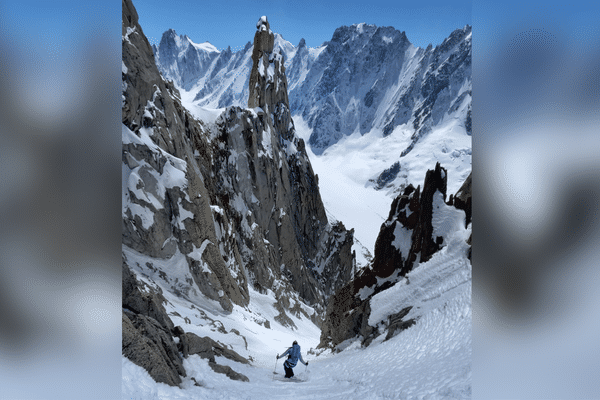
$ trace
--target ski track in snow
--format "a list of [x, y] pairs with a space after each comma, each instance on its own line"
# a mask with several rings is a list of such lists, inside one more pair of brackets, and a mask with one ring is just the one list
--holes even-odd
[[[255, 367], [241, 364], [222, 358], [217, 358], [217, 362], [231, 367], [249, 378], [251, 383], [233, 381], [225, 376], [212, 372], [206, 360], [194, 354], [183, 362], [189, 376], [183, 380], [182, 389], [155, 383], [146, 371], [123, 358], [123, 399], [250, 399], [374, 399], [462, 399], [471, 397], [470, 340], [463, 340], [471, 335], [470, 313], [457, 323], [442, 314], [433, 313], [420, 321], [420, 329], [410, 329], [383, 343], [374, 343], [366, 349], [361, 349], [357, 344], [336, 355], [323, 356], [315, 358], [309, 355], [304, 357], [309, 363], [308, 368], [299, 363], [294, 369], [297, 376], [306, 382], [285, 382], [273, 379], [273, 370], [276, 360], [273, 352], [269, 353], [272, 360], [272, 367]], [[470, 296], [463, 295], [448, 304], [458, 306], [470, 303]], [[283, 374], [282, 359], [276, 362], [278, 373]], [[192, 376], [204, 387], [195, 386]], [[449, 331], [448, 324], [454, 328]]]
[[[383, 343], [374, 342], [370, 347], [362, 350], [357, 342], [339, 354], [317, 357], [304, 354], [304, 358], [309, 362], [308, 368], [299, 363], [295, 370], [295, 375], [306, 382], [283, 382], [272, 378], [276, 360], [274, 349], [264, 355], [271, 358], [271, 366], [259, 367], [244, 365], [218, 357], [217, 362], [231, 367], [249, 378], [251, 383], [232, 381], [224, 375], [214, 373], [208, 365], [208, 361], [195, 355], [183, 361], [187, 372], [181, 389], [154, 382], [146, 371], [123, 358], [123, 399], [285, 399], [290, 398], [313, 399], [463, 399], [471, 397], [471, 368], [470, 313], [455, 321], [453, 314], [434, 312], [422, 318], [416, 326]], [[447, 303], [448, 307], [464, 309], [470, 302], [470, 295], [463, 293]], [[277, 371], [283, 375], [282, 360], [277, 360]], [[190, 377], [195, 378], [203, 387], [196, 386]]]
[[[410, 304], [413, 308], [405, 319], [418, 317], [417, 324], [384, 342], [385, 332], [374, 340], [368, 348], [361, 348], [359, 340], [350, 340], [343, 352], [334, 355], [328, 350], [319, 356], [306, 352], [318, 344], [320, 330], [308, 320], [290, 316], [299, 329], [294, 331], [281, 325], [272, 319], [278, 313], [273, 306], [275, 300], [271, 290], [265, 295], [251, 291], [251, 303], [246, 309], [236, 306], [231, 314], [221, 313], [217, 304], [199, 294], [192, 303], [170, 293], [162, 282], [158, 282], [168, 302], [166, 308], [176, 326], [181, 325], [185, 331], [212, 338], [228, 345], [245, 357], [253, 357], [252, 365], [245, 365], [220, 357], [215, 358], [217, 362], [249, 377], [250, 383], [234, 381], [211, 370], [207, 360], [194, 355], [183, 361], [188, 374], [179, 388], [155, 382], [146, 371], [123, 357], [123, 399], [344, 399], [466, 399], [471, 397], [471, 266], [464, 256], [467, 246], [464, 241], [471, 230], [458, 227], [448, 238], [449, 245], [438, 252], [426, 263], [420, 265], [408, 274], [410, 282], [402, 281], [389, 289], [378, 294], [371, 300], [373, 311], [369, 322], [372, 326]], [[283, 353], [293, 340], [298, 340], [305, 360], [309, 361], [308, 368], [300, 363], [294, 369], [296, 376], [306, 381], [287, 382], [274, 379], [273, 372], [276, 364], [279, 374], [283, 374], [283, 359], [277, 361], [274, 355]], [[149, 281], [153, 272], [144, 266], [148, 258], [128, 249], [126, 254], [139, 279]], [[247, 342], [231, 332], [234, 327], [244, 336]], [[265, 319], [271, 322], [271, 329], [265, 328], [260, 322]], [[155, 260], [154, 268], [168, 267], [169, 259], [159, 266]], [[230, 333], [219, 332], [218, 326]], [[196, 386], [192, 376], [202, 387]]]

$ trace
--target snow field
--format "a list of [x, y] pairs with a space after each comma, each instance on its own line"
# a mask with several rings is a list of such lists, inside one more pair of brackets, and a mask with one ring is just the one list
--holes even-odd
[[[335, 399], [465, 399], [471, 396], [471, 266], [465, 256], [467, 248], [465, 241], [471, 231], [460, 224], [465, 222], [456, 219], [457, 229], [445, 238], [449, 244], [408, 274], [408, 283], [401, 281], [391, 288], [378, 294], [371, 299], [372, 313], [368, 322], [373, 326], [409, 305], [414, 307], [405, 318], [419, 318], [414, 326], [385, 341], [385, 333], [376, 338], [368, 348], [360, 348], [360, 340], [349, 340], [343, 352], [336, 354], [326, 351], [318, 356], [306, 352], [318, 344], [320, 331], [312, 322], [289, 315], [299, 329], [294, 331], [275, 322], [274, 295], [269, 291], [266, 295], [251, 291], [251, 304], [246, 308], [235, 306], [233, 312], [227, 315], [220, 311], [216, 303], [207, 299], [192, 306], [187, 300], [178, 297], [163, 289], [164, 294], [168, 301], [167, 309], [174, 323], [183, 327], [185, 331], [212, 338], [226, 344], [245, 357], [253, 357], [252, 365], [244, 365], [217, 356], [217, 362], [247, 376], [250, 383], [233, 381], [224, 375], [213, 372], [206, 360], [194, 355], [183, 361], [188, 374], [180, 388], [154, 382], [146, 371], [123, 358], [123, 399]], [[305, 360], [310, 362], [308, 368], [299, 363], [294, 370], [306, 382], [287, 382], [273, 379], [277, 353], [281, 354], [294, 340], [298, 340]], [[454, 209], [441, 207], [438, 213], [452, 214]], [[264, 318], [271, 322], [271, 329], [266, 328], [259, 322]], [[283, 375], [282, 359], [277, 361], [277, 371]], [[224, 334], [215, 328], [221, 325], [230, 333]], [[141, 279], [144, 267], [139, 267], [136, 272]], [[144, 256], [138, 255], [137, 263], [142, 266]], [[246, 339], [231, 333], [236, 328]], [[209, 320], [218, 318], [219, 322], [213, 325]], [[128, 252], [128, 257], [134, 257], [133, 252]]]
[[[375, 242], [383, 222], [387, 219], [393, 198], [399, 194], [390, 189], [374, 190], [369, 182], [396, 161], [400, 161], [401, 169], [395, 181], [394, 186], [411, 184], [422, 187], [427, 170], [434, 168], [437, 161], [448, 170], [447, 195], [456, 193], [471, 171], [471, 137], [466, 135], [460, 121], [450, 117], [443, 120], [437, 129], [424, 136], [406, 156], [399, 159], [399, 155], [409, 144], [413, 130], [403, 125], [397, 127], [388, 137], [383, 137], [381, 131], [375, 129], [361, 136], [358, 132], [344, 138], [317, 156], [306, 146], [313, 170], [319, 176], [319, 187], [322, 199], [328, 214], [343, 222], [347, 229], [355, 228], [355, 237], [373, 254]], [[307, 142], [312, 132], [300, 114], [293, 117], [298, 136]]]
[[207, 123], [214, 124], [219, 115], [226, 109], [224, 108], [218, 108], [202, 107], [194, 104], [193, 100], [196, 94], [194, 90], [188, 91], [183, 90], [182, 88], [179, 88], [182, 104], [190, 113], [200, 121]]
[[[287, 398], [310, 399], [456, 399], [471, 398], [471, 370], [470, 366], [471, 346], [471, 325], [470, 312], [461, 318], [456, 318], [455, 311], [470, 307], [470, 288], [447, 302], [443, 310], [434, 310], [421, 318], [415, 326], [384, 342], [379, 337], [369, 348], [361, 349], [356, 341], [340, 354], [316, 357], [308, 354], [303, 346], [303, 358], [310, 363], [308, 368], [299, 363], [295, 369], [295, 375], [307, 381], [303, 382], [284, 382], [273, 379], [273, 369], [277, 361], [277, 371], [283, 375], [282, 360], [276, 360], [272, 352], [264, 351], [262, 357], [264, 362], [259, 366], [244, 365], [222, 358], [217, 358], [217, 362], [231, 367], [249, 378], [249, 383], [233, 381], [223, 375], [214, 373], [208, 365], [208, 361], [195, 355], [183, 361], [188, 375], [181, 388], [155, 383], [146, 371], [123, 358], [123, 399], [283, 399]], [[203, 387], [195, 386], [192, 377]], [[298, 339], [302, 345], [304, 339]]]
[[[457, 320], [440, 312], [433, 312], [420, 320], [416, 326], [401, 333], [386, 342], [374, 343], [366, 349], [360, 349], [356, 343], [339, 354], [316, 358], [303, 352], [303, 358], [309, 362], [308, 368], [299, 363], [294, 369], [296, 375], [306, 382], [286, 382], [273, 379], [273, 370], [276, 362], [279, 375], [283, 374], [282, 360], [278, 360], [271, 354], [270, 365], [260, 367], [244, 365], [218, 357], [217, 362], [231, 367], [249, 378], [249, 383], [233, 381], [223, 375], [214, 373], [208, 365], [208, 361], [195, 355], [183, 361], [188, 375], [181, 388], [155, 383], [146, 371], [123, 358], [123, 399], [284, 399], [288, 398], [309, 399], [457, 399], [471, 398], [470, 341], [471, 319], [467, 317]], [[463, 295], [447, 304], [451, 308], [456, 308], [467, 302], [470, 304], [470, 296]], [[191, 377], [203, 386], [197, 387]]]
[[[331, 147], [336, 147], [337, 152], [329, 149], [321, 156], [315, 156], [308, 146], [306, 148], [313, 170], [319, 179], [319, 188], [324, 205], [328, 213], [338, 220], [342, 221], [347, 229], [355, 228], [355, 237], [373, 254], [374, 244], [382, 223], [387, 217], [392, 199], [379, 192], [365, 186], [365, 167], [368, 163], [369, 157], [365, 156], [364, 161], [358, 151], [351, 155], [351, 148], [344, 148], [339, 143]], [[300, 115], [293, 117], [296, 129], [296, 134], [307, 143], [312, 131]], [[341, 139], [345, 143], [349, 141]], [[360, 142], [367, 146], [366, 142]]]

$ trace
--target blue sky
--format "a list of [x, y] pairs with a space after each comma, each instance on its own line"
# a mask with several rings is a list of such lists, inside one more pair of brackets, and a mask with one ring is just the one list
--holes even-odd
[[263, 15], [267, 15], [273, 31], [279, 33], [287, 40], [296, 46], [303, 37], [309, 47], [316, 47], [330, 39], [337, 27], [363, 22], [380, 26], [391, 26], [406, 33], [410, 41], [417, 46], [425, 47], [430, 43], [439, 44], [455, 29], [471, 23], [472, 1], [410, 1], [386, 0], [362, 1], [350, 0], [319, 1], [311, 0], [303, 2], [283, 0], [233, 0], [225, 3], [213, 1], [193, 0], [175, 0], [168, 2], [161, 0], [134, 0], [141, 26], [151, 43], [159, 42], [163, 32], [170, 28], [175, 29], [178, 34], [186, 34], [196, 43], [208, 41], [220, 49], [231, 46], [235, 51], [253, 39], [256, 21]]

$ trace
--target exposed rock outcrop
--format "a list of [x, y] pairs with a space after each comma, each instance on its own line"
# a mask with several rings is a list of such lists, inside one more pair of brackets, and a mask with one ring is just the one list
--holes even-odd
[[[370, 300], [374, 295], [393, 286], [416, 266], [431, 259], [432, 255], [446, 245], [443, 231], [436, 231], [433, 225], [435, 210], [448, 206], [446, 202], [446, 170], [437, 163], [434, 170], [429, 170], [426, 175], [422, 193], [420, 185], [415, 189], [411, 184], [403, 193], [394, 199], [388, 218], [382, 225], [375, 247], [375, 253], [372, 268], [365, 270], [331, 297], [322, 329], [320, 347], [334, 347], [348, 339], [360, 336], [364, 345], [368, 345], [373, 338], [380, 334], [379, 330], [369, 326]], [[401, 313], [391, 316], [387, 324], [388, 338], [396, 333], [413, 325], [415, 321], [402, 319], [411, 308], [405, 308]], [[463, 200], [470, 203], [470, 199], [467, 195], [467, 186], [463, 185], [464, 190], [459, 191]]]
[[[224, 357], [233, 361], [244, 364], [249, 364], [250, 362], [236, 352], [217, 342], [207, 337], [201, 337], [189, 332], [185, 334], [186, 339], [185, 341], [189, 355], [197, 354], [201, 357], [209, 360], [209, 366], [216, 372], [224, 374], [231, 379], [249, 382], [249, 380], [246, 376], [235, 371], [231, 367], [221, 365], [215, 362], [215, 356]], [[184, 342], [180, 341], [182, 348]]]
[[174, 385], [181, 383], [180, 375], [187, 376], [182, 364], [182, 359], [172, 338], [172, 333], [175, 329], [162, 304], [164, 297], [159, 293], [136, 279], [124, 260], [122, 267], [122, 299], [123, 313], [122, 320], [123, 336], [122, 341], [123, 355], [136, 364], [146, 369], [156, 381]]
[[[472, 177], [472, 173], [470, 173], [466, 180], [454, 196], [450, 199], [450, 203], [454, 205], [456, 208], [464, 211], [466, 215], [465, 224], [466, 228], [472, 221], [472, 192], [471, 187]], [[472, 234], [466, 242], [471, 246], [472, 244]], [[468, 255], [469, 261], [471, 258], [471, 248], [470, 246]]]
[[403, 330], [407, 329], [416, 323], [415, 319], [408, 319], [405, 321], [404, 319], [413, 307], [409, 306], [401, 310], [399, 313], [392, 314], [388, 317], [387, 330], [386, 340], [388, 340], [399, 332]]
[[248, 377], [242, 374], [235, 371], [230, 367], [221, 365], [211, 361], [209, 361], [209, 365], [213, 371], [223, 374], [230, 378], [230, 379], [235, 380], [246, 382], [250, 381]]
[[346, 340], [356, 337], [368, 338], [372, 333], [374, 329], [368, 323], [370, 312], [370, 306], [369, 299], [363, 299], [359, 294], [360, 290], [368, 285], [365, 283], [371, 283], [372, 274], [366, 279], [360, 279], [365, 275], [361, 275], [343, 287], [330, 299], [322, 329], [319, 347], [330, 347], [334, 348]]
[[373, 271], [378, 277], [387, 278], [401, 266], [399, 273], [402, 277], [413, 268], [415, 262], [425, 262], [429, 260], [432, 254], [439, 250], [442, 242], [437, 237], [433, 237], [432, 217], [433, 213], [433, 197], [436, 192], [440, 192], [445, 201], [446, 195], [446, 170], [437, 163], [434, 170], [429, 170], [426, 175], [422, 194], [420, 190], [420, 186], [415, 189], [410, 185], [405, 189], [404, 193], [394, 199], [388, 219], [382, 226], [375, 245]]
[[[351, 245], [353, 232], [345, 230], [343, 225], [332, 226], [328, 224], [315, 176], [306, 153], [304, 141], [296, 136], [287, 96], [287, 81], [281, 53], [273, 51], [273, 36], [266, 17], [262, 17], [258, 22], [254, 42], [248, 104], [253, 111], [231, 108], [218, 119], [217, 123], [221, 130], [228, 133], [227, 151], [233, 150], [241, 156], [237, 159], [250, 170], [250, 174], [239, 174], [231, 181], [233, 192], [246, 194], [246, 199], [256, 223], [262, 228], [268, 242], [276, 249], [274, 264], [285, 266], [281, 272], [303, 299], [318, 307], [332, 291], [339, 278], [349, 279], [352, 265]], [[272, 282], [264, 279], [270, 274], [259, 266], [256, 282], [262, 287], [272, 287]], [[249, 251], [243, 251], [249, 265], [266, 264]], [[281, 321], [287, 322], [285, 312], [279, 315]], [[327, 239], [337, 237], [337, 241]]]
[[185, 375], [185, 371], [181, 364], [181, 360], [175, 364], [169, 355], [173, 355], [172, 346], [163, 344], [162, 339], [168, 338], [159, 327], [153, 324], [153, 321], [143, 316], [132, 316], [136, 324], [128, 317], [132, 314], [123, 311], [122, 318], [122, 354], [134, 363], [147, 370], [150, 375], [155, 381], [164, 383], [174, 386], [178, 385], [181, 381], [180, 375]]
[[471, 187], [472, 177], [472, 173], [470, 173], [466, 180], [453, 197], [453, 205], [457, 208], [465, 211], [466, 217], [465, 223], [467, 227], [470, 222], [471, 224], [472, 210], [472, 192]]
[[[279, 53], [273, 55], [274, 35], [267, 20], [267, 16], [262, 16], [257, 24], [257, 31], [254, 38], [254, 45], [252, 55], [252, 61], [253, 63], [249, 83], [249, 92], [248, 107], [252, 108], [256, 107], [267, 108], [271, 105], [282, 102], [288, 103], [287, 96], [287, 79], [282, 79], [284, 76], [283, 59]], [[286, 87], [279, 87], [282, 83]]]
[[250, 364], [249, 360], [241, 356], [236, 352], [215, 341], [208, 337], [200, 337], [191, 332], [186, 333], [188, 350], [189, 355], [197, 354], [204, 358], [206, 358], [213, 362], [215, 361], [214, 356], [221, 356], [230, 359], [230, 360], [244, 364]]

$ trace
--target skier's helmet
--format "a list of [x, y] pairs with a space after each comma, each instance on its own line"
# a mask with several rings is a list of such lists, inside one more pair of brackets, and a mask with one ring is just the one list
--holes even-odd
[[297, 345], [299, 343], [295, 340], [294, 339], [293, 345]]

